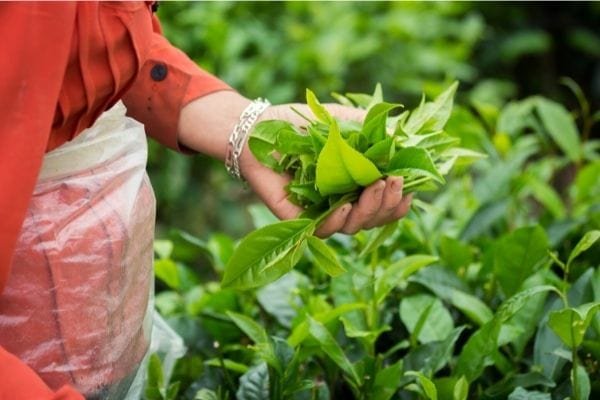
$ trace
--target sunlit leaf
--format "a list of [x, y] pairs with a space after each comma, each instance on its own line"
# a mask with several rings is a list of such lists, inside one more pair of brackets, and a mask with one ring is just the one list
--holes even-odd
[[365, 136], [370, 143], [378, 143], [386, 138], [386, 131], [387, 127], [386, 123], [389, 112], [397, 108], [401, 107], [401, 105], [381, 102], [370, 108], [364, 120], [361, 133]]
[[412, 174], [428, 176], [441, 183], [446, 182], [439, 172], [427, 151], [421, 148], [415, 147], [408, 147], [397, 150], [393, 157], [389, 163], [387, 173], [389, 175], [395, 175], [408, 176]]
[[308, 248], [315, 259], [316, 265], [329, 275], [335, 277], [340, 275], [347, 271], [345, 269], [340, 263], [334, 250], [329, 247], [325, 242], [318, 238], [310, 235], [307, 239]]
[[550, 313], [548, 324], [552, 329], [569, 348], [573, 348], [577, 347], [582, 343], [584, 335], [592, 320], [595, 314], [600, 308], [600, 302], [597, 302], [584, 304], [576, 308], [568, 308]]
[[600, 230], [594, 230], [586, 233], [571, 252], [568, 260], [567, 265], [571, 264], [572, 261], [583, 252], [590, 248], [600, 237]]
[[234, 287], [240, 289], [246, 289], [264, 285], [277, 279], [292, 269], [301, 256], [306, 237], [314, 231], [313, 221], [309, 219], [295, 219], [281, 222], [263, 227], [246, 236], [238, 246], [226, 266], [221, 287]]
[[313, 337], [319, 342], [322, 347], [322, 349], [333, 362], [352, 379], [355, 383], [359, 383], [361, 381], [353, 365], [349, 360], [335, 339], [322, 324], [313, 319], [309, 319], [309, 331], [312, 337]]
[[332, 116], [327, 110], [319, 101], [315, 95], [310, 89], [306, 89], [306, 98], [307, 104], [310, 109], [317, 119], [323, 123], [328, 124], [333, 120]]
[[413, 295], [402, 300], [399, 310], [401, 319], [407, 328], [409, 332], [414, 333], [420, 319], [426, 313], [424, 320], [418, 333], [418, 340], [422, 343], [445, 339], [454, 328], [453, 320], [449, 313], [440, 300], [432, 296], [424, 294]]
[[316, 185], [322, 195], [326, 195], [338, 193], [347, 193], [352, 191], [360, 186], [368, 186], [382, 176], [373, 163], [363, 155], [351, 147], [341, 136], [337, 122], [331, 121], [329, 136], [326, 143], [317, 160], [316, 175]]
[[573, 119], [567, 110], [560, 104], [538, 96], [536, 99], [536, 108], [544, 127], [548, 133], [565, 154], [574, 162], [578, 162], [581, 158], [582, 149], [579, 139], [579, 133]]

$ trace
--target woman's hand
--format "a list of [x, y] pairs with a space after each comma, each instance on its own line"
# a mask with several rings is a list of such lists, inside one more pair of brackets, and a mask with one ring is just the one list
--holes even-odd
[[[237, 93], [230, 91], [223, 91], [208, 95], [191, 102], [182, 109], [179, 125], [179, 140], [181, 144], [193, 150], [224, 160], [229, 136], [243, 111], [250, 101]], [[332, 213], [316, 232], [322, 238], [337, 232], [352, 234], [362, 229], [368, 229], [392, 222], [405, 216], [409, 210], [412, 196], [402, 196], [403, 181], [401, 177], [389, 177], [384, 180], [378, 180], [364, 190], [357, 202], [345, 204]], [[246, 145], [240, 158], [240, 170], [252, 189], [274, 214], [281, 219], [289, 219], [297, 216], [303, 210], [288, 200], [285, 187], [290, 181], [290, 176], [280, 175], [257, 161]], [[307, 122], [290, 108], [293, 107], [305, 115], [313, 115], [305, 104], [287, 104], [268, 107], [258, 120], [282, 119], [301, 127]], [[365, 111], [336, 104], [325, 105], [331, 114], [340, 119], [363, 121]]]

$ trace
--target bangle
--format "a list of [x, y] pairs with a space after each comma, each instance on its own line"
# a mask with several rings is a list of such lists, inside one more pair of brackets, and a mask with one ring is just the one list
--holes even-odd
[[226, 168], [229, 174], [238, 179], [243, 180], [240, 170], [239, 161], [246, 139], [251, 129], [260, 115], [270, 106], [270, 102], [267, 99], [257, 98], [248, 105], [241, 114], [239, 121], [235, 126], [229, 138], [225, 163]]

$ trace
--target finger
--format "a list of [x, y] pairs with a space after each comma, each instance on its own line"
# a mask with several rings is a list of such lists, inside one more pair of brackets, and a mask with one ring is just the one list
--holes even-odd
[[340, 230], [344, 226], [347, 217], [352, 208], [352, 204], [346, 204], [339, 208], [332, 213], [319, 228], [315, 233], [318, 236], [323, 238], [327, 237]]
[[405, 196], [404, 196], [402, 200], [392, 215], [392, 218], [388, 221], [386, 222], [391, 222], [402, 218], [406, 216], [410, 210], [413, 194], [411, 193]]
[[325, 105], [327, 109], [333, 116], [343, 120], [349, 120], [353, 121], [362, 122], [367, 114], [367, 110], [346, 106], [342, 105], [333, 103], [327, 103]]
[[349, 234], [354, 234], [365, 226], [370, 219], [374, 218], [381, 206], [383, 194], [386, 185], [384, 180], [379, 180], [364, 190], [359, 199], [357, 204], [353, 207], [347, 219], [346, 224], [342, 227], [342, 232]]
[[364, 227], [368, 229], [387, 223], [391, 220], [402, 200], [403, 177], [388, 177], [386, 180], [386, 185], [384, 191], [380, 209], [377, 211], [376, 215], [367, 222]]
[[283, 219], [289, 219], [296, 218], [302, 212], [302, 208], [290, 202], [287, 197], [288, 195], [285, 188], [291, 179], [288, 175], [281, 175], [276, 173], [267, 167], [260, 165], [246, 175], [247, 181], [257, 195], [278, 218]]

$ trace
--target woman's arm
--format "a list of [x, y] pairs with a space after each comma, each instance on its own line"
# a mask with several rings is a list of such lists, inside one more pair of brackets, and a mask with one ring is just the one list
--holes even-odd
[[[179, 120], [178, 135], [180, 143], [191, 150], [204, 153], [221, 160], [225, 159], [229, 136], [243, 111], [251, 101], [232, 91], [220, 91], [202, 97], [191, 102], [182, 109]], [[402, 197], [402, 178], [388, 178], [374, 183], [364, 190], [359, 200], [354, 204], [346, 204], [333, 213], [317, 232], [321, 236], [327, 236], [338, 231], [351, 234], [363, 228], [370, 228], [388, 223], [404, 216], [409, 211], [411, 196]], [[274, 214], [283, 219], [296, 217], [302, 209], [287, 200], [287, 195], [284, 188], [289, 181], [289, 177], [277, 174], [257, 161], [246, 146], [240, 158], [241, 171], [249, 185]], [[258, 120], [283, 119], [300, 126], [306, 122], [290, 109], [290, 104], [268, 107]], [[361, 120], [364, 116], [364, 111], [339, 105], [326, 105], [332, 114], [340, 119]], [[306, 105], [292, 104], [304, 114], [311, 114]]]

